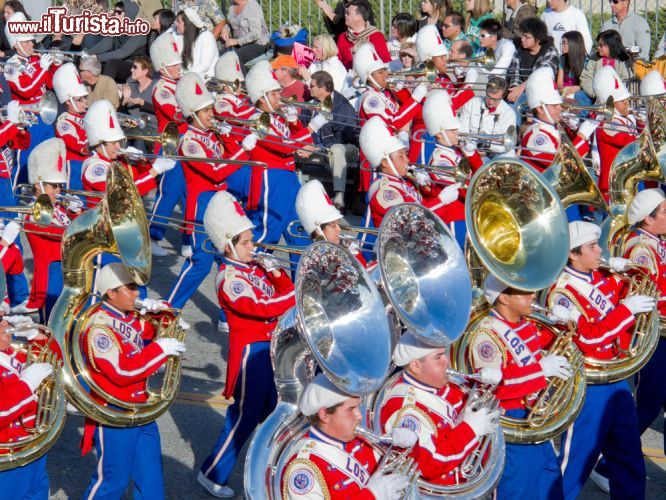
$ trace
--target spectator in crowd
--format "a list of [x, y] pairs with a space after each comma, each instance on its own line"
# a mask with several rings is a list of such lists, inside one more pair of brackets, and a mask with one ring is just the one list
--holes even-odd
[[345, 23], [348, 29], [338, 38], [339, 58], [347, 69], [351, 69], [353, 57], [353, 48], [358, 44], [368, 42], [373, 45], [377, 54], [384, 63], [390, 62], [391, 58], [384, 35], [381, 31], [369, 22], [371, 9], [370, 11], [366, 0], [351, 0], [347, 5], [345, 12]]
[[401, 46], [399, 56], [399, 60], [401, 65], [401, 69], [405, 70], [414, 69], [419, 64], [419, 59], [417, 50], [415, 42], [406, 42]]
[[505, 3], [510, 10], [510, 14], [505, 16], [504, 25], [505, 30], [503, 37], [507, 39], [513, 39], [517, 48], [521, 47], [520, 39], [521, 33], [519, 27], [523, 20], [533, 17], [536, 17], [536, 9], [529, 1], [523, 2], [520, 0], [506, 0]]
[[158, 9], [153, 13], [152, 18], [151, 31], [148, 36], [147, 47], [147, 53], [152, 43], [159, 35], [172, 28], [175, 21], [175, 15], [173, 11], [169, 9]]
[[195, 72], [205, 79], [214, 76], [214, 66], [219, 56], [216, 42], [212, 33], [206, 29], [202, 19], [192, 7], [188, 7], [183, 11], [179, 11], [176, 17], [175, 29], [177, 36], [175, 38], [181, 54], [182, 61], [184, 72]]
[[174, 8], [176, 12], [184, 10], [188, 7], [190, 7], [197, 11], [203, 22], [206, 29], [211, 32], [216, 40], [220, 38], [226, 22], [224, 14], [220, 6], [220, 0], [178, 0], [175, 4]]
[[[506, 80], [497, 76], [491, 76], [488, 81], [485, 96], [477, 96], [470, 100], [461, 108], [459, 117], [460, 125], [459, 132], [477, 134], [505, 134], [511, 126], [516, 127], [516, 113], [503, 99], [507, 86]], [[485, 151], [480, 153], [489, 156], [504, 154], [504, 147], [500, 144], [480, 142], [476, 146]]]
[[[153, 90], [156, 82], [153, 78], [154, 68], [150, 59], [145, 56], [138, 56], [134, 60], [131, 70], [131, 77], [126, 84], [120, 86], [121, 98], [121, 105], [126, 109], [128, 114], [138, 117], [142, 115], [148, 118], [150, 128], [157, 130], [157, 122], [154, 114], [155, 110], [153, 103], [152, 96]], [[136, 141], [131, 145], [144, 151], [148, 151], [144, 141]]]
[[310, 92], [317, 101], [322, 102], [329, 97], [332, 101], [335, 120], [330, 121], [313, 134], [314, 144], [330, 149], [329, 166], [333, 177], [333, 186], [335, 194], [333, 201], [338, 210], [343, 210], [345, 204], [344, 197], [348, 165], [357, 163], [359, 158], [357, 130], [356, 129], [357, 119], [355, 110], [346, 98], [334, 90], [331, 75], [324, 71], [319, 71], [312, 74], [310, 85]]
[[26, 12], [22, 3], [17, 0], [5, 0], [3, 8], [3, 16], [0, 22], [0, 57], [11, 57], [15, 52], [15, 50], [11, 48], [5, 34], [5, 28], [6, 22], [15, 12], [22, 12], [28, 21], [30, 18]]
[[[103, 36], [101, 40], [93, 46], [86, 49], [87, 54], [96, 55], [99, 61], [105, 65], [103, 73], [116, 81], [126, 81], [129, 76], [133, 57], [146, 54], [147, 35], [121, 35], [119, 36]], [[128, 0], [124, 2], [116, 2], [112, 15], [122, 18], [126, 17], [132, 20], [136, 19], [140, 7], [134, 2]], [[81, 46], [82, 35], [78, 35], [73, 38], [73, 44]]]
[[501, 24], [495, 19], [489, 19], [480, 24], [479, 40], [481, 49], [486, 51], [492, 50], [494, 54], [495, 62], [493, 69], [488, 71], [489, 73], [501, 76], [505, 75], [510, 65], [516, 50], [515, 46], [512, 40], [503, 39], [502, 36], [503, 29]]
[[610, 7], [612, 14], [611, 19], [603, 23], [600, 31], [615, 30], [619, 32], [623, 43], [625, 47], [638, 46], [640, 50], [639, 57], [649, 60], [649, 56], [651, 41], [650, 27], [645, 19], [639, 15], [630, 11], [630, 0], [610, 0]]
[[564, 100], [574, 101], [580, 104], [591, 104], [591, 101], [582, 90], [580, 83], [580, 78], [587, 59], [583, 37], [579, 32], [573, 31], [568, 31], [562, 36], [561, 45], [561, 53], [557, 76], [557, 84], [558, 88]]
[[[339, 0], [334, 9], [324, 0], [317, 0], [317, 4], [324, 14], [324, 21], [326, 28], [329, 32], [336, 39], [346, 31], [347, 27], [345, 23], [345, 11], [348, 4], [351, 0]], [[369, 17], [368, 21], [370, 25], [375, 25], [374, 13], [368, 0], [362, 0], [365, 2], [369, 12]]]
[[541, 18], [547, 26], [549, 35], [553, 38], [554, 44], [558, 51], [561, 50], [561, 40], [564, 33], [570, 31], [577, 31], [583, 36], [586, 53], [589, 53], [592, 49], [592, 39], [589, 26], [584, 13], [579, 9], [568, 4], [568, 0], [548, 0], [549, 7], [542, 13]]
[[475, 52], [477, 52], [480, 46], [478, 37], [480, 30], [480, 24], [487, 19], [491, 19], [494, 18], [490, 4], [490, 0], [466, 0], [466, 17], [465, 21], [466, 29], [465, 33], [470, 41]]
[[444, 19], [446, 14], [452, 10], [452, 5], [451, 0], [421, 0], [420, 9], [423, 16], [418, 22], [418, 29], [419, 29], [428, 24], [435, 24], [439, 32], [441, 32]]
[[506, 100], [520, 105], [519, 98], [524, 95], [526, 81], [532, 71], [541, 67], [550, 67], [554, 79], [557, 73], [559, 54], [558, 50], [554, 47], [552, 39], [548, 34], [545, 23], [537, 18], [527, 18], [520, 24], [521, 36], [521, 48], [517, 49], [507, 73], [507, 78], [509, 82], [509, 93]]
[[601, 68], [605, 66], [612, 66], [620, 79], [625, 82], [629, 79], [632, 73], [632, 63], [631, 58], [624, 45], [620, 33], [611, 29], [601, 32], [597, 37], [597, 52], [591, 55], [582, 72], [580, 79], [580, 84], [582, 89], [592, 102], [596, 97], [593, 87], [594, 74]]
[[79, 65], [79, 71], [81, 78], [89, 90], [88, 99], [88, 107], [98, 100], [109, 100], [117, 110], [120, 103], [118, 86], [114, 80], [108, 76], [101, 74], [101, 63], [95, 56], [87, 56], [81, 58]]
[[227, 49], [233, 48], [236, 52], [242, 65], [264, 53], [270, 37], [261, 7], [256, 0], [233, 0], [227, 15], [227, 26], [223, 29], [222, 38]]
[[329, 73], [333, 79], [334, 87], [337, 92], [343, 92], [346, 86], [347, 70], [338, 58], [338, 48], [332, 36], [328, 34], [322, 34], [315, 37], [313, 41], [313, 50], [315, 55], [315, 59], [307, 69], [303, 66], [299, 66], [299, 72], [305, 83], [309, 85], [312, 73], [319, 71], [325, 71]]
[[464, 32], [464, 18], [462, 14], [458, 12], [449, 12], [445, 18], [442, 27], [442, 34], [446, 47], [450, 50], [452, 43], [458, 40], [467, 40], [467, 36]]
[[418, 23], [415, 17], [408, 13], [398, 13], [393, 18], [391, 22], [391, 35], [387, 44], [394, 68], [388, 67], [393, 70], [400, 69], [401, 65], [399, 59], [400, 47], [407, 42], [415, 42]]
[[310, 95], [307, 86], [299, 79], [298, 66], [293, 56], [289, 55], [281, 54], [271, 64], [273, 70], [276, 78], [282, 89], [281, 96], [285, 98], [290, 98], [294, 97], [297, 102], [305, 102], [310, 100]]

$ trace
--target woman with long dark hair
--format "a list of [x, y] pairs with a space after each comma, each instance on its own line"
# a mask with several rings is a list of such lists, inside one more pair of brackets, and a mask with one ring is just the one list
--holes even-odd
[[596, 97], [593, 88], [593, 82], [595, 73], [601, 68], [605, 66], [612, 66], [619, 77], [625, 84], [632, 74], [632, 63], [630, 55], [626, 50], [622, 41], [621, 35], [616, 30], [607, 30], [600, 33], [597, 37], [597, 51], [591, 55], [580, 77], [580, 82], [582, 89], [592, 101]]
[[205, 28], [205, 24], [195, 9], [188, 7], [177, 13], [175, 24], [175, 30], [178, 36], [176, 40], [181, 50], [181, 54], [182, 62], [185, 72], [194, 72], [206, 78], [214, 76], [214, 65], [219, 56], [215, 39], [213, 34]]
[[581, 90], [580, 83], [580, 77], [586, 62], [586, 54], [583, 36], [578, 31], [569, 31], [563, 34], [561, 42], [561, 53], [557, 77], [557, 86], [564, 99], [574, 99], [575, 94]]

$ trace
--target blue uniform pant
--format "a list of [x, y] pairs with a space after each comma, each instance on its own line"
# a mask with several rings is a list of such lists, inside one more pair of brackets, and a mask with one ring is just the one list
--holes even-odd
[[[160, 223], [169, 222], [158, 216], [168, 217], [172, 216], [175, 206], [180, 202], [184, 212], [185, 207], [186, 183], [181, 161], [177, 161], [174, 168], [164, 173], [160, 177], [159, 182], [151, 217], [150, 232], [151, 239], [158, 241], [163, 240], [166, 228]], [[153, 222], [161, 222], [157, 225]]]
[[586, 398], [581, 412], [573, 424], [562, 436], [559, 460], [563, 476], [565, 499], [576, 499], [582, 488], [602, 452], [607, 464], [609, 475], [611, 498], [624, 498], [639, 499], [645, 496], [646, 469], [642, 452], [636, 409], [633, 398], [626, 380], [610, 384], [596, 385], [588, 385]]
[[465, 242], [467, 234], [467, 229], [465, 220], [457, 220], [452, 222], [447, 225], [460, 247], [464, 250], [465, 246]]
[[0, 500], [46, 500], [49, 496], [49, 481], [46, 469], [46, 465], [47, 459], [45, 455], [40, 458], [24, 466], [0, 472]]
[[7, 290], [11, 308], [27, 300], [29, 296], [30, 291], [26, 277], [22, 272], [18, 274], [6, 274]]
[[55, 136], [54, 126], [45, 124], [39, 116], [37, 116], [37, 123], [29, 127], [30, 139], [30, 146], [25, 150], [18, 150], [17, 157], [17, 166], [15, 174], [15, 185], [23, 183], [27, 183], [28, 179], [27, 170], [27, 166], [28, 158], [32, 150], [39, 144]]
[[[642, 434], [660, 414], [666, 412], [666, 338], [662, 337], [659, 341], [656, 351], [645, 366], [636, 376], [636, 399], [639, 433]], [[666, 451], [666, 421], [663, 428], [664, 448]]]
[[83, 160], [68, 160], [68, 168], [69, 172], [68, 187], [69, 189], [78, 190], [83, 190], [82, 175], [82, 170]]
[[61, 261], [56, 261], [49, 264], [48, 273], [48, 278], [45, 304], [40, 313], [40, 319], [43, 324], [47, 324], [51, 311], [62, 291], [64, 286], [63, 281], [62, 268]]
[[126, 428], [118, 428], [99, 425], [95, 432], [95, 445], [98, 458], [98, 463], [84, 497], [88, 499], [103, 499], [116, 500], [122, 497], [131, 480], [134, 486], [134, 499], [164, 499], [162, 460], [159, 430], [156, 423], [153, 422], [142, 426]]
[[[562, 487], [562, 479], [558, 462], [552, 443], [548, 441], [540, 444], [506, 444], [505, 467], [496, 491], [496, 499], [528, 499], [532, 500], [543, 499], [557, 500], [563, 498]], [[519, 409], [506, 411], [507, 416], [522, 418], [526, 416], [525, 410]]]
[[274, 409], [277, 403], [277, 396], [270, 357], [270, 342], [256, 342], [248, 345], [244, 348], [239, 373], [234, 390], [234, 403], [228, 408], [223, 429], [211, 453], [205, 460], [200, 471], [209, 479], [218, 484], [222, 485], [226, 484], [230, 476], [234, 465], [246, 441], [258, 425], [266, 419]]

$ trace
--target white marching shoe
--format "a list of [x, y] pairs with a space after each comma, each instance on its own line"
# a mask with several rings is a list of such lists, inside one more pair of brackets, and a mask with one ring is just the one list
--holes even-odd
[[609, 479], [593, 469], [589, 476], [592, 481], [596, 484], [598, 488], [606, 493], [610, 493]]
[[181, 256], [187, 258], [192, 256], [193, 254], [192, 246], [190, 245], [182, 245], [180, 252]]
[[234, 490], [229, 487], [225, 485], [220, 485], [216, 483], [205, 477], [203, 473], [200, 470], [197, 477], [199, 483], [213, 496], [220, 498], [232, 498], [235, 494]]
[[151, 240], [151, 251], [153, 256], [158, 257], [162, 257], [167, 255], [169, 253], [164, 248], [160, 246], [159, 242], [155, 240]]

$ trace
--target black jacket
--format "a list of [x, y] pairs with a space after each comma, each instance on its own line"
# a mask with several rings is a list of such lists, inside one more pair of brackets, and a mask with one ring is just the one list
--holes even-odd
[[[358, 145], [358, 138], [359, 130], [357, 116], [353, 107], [346, 98], [336, 91], [333, 91], [332, 95], [333, 107], [333, 119], [322, 127], [314, 136], [314, 142], [318, 145], [322, 145], [328, 148], [335, 144], [351, 144]], [[311, 115], [305, 119], [308, 123]]]

